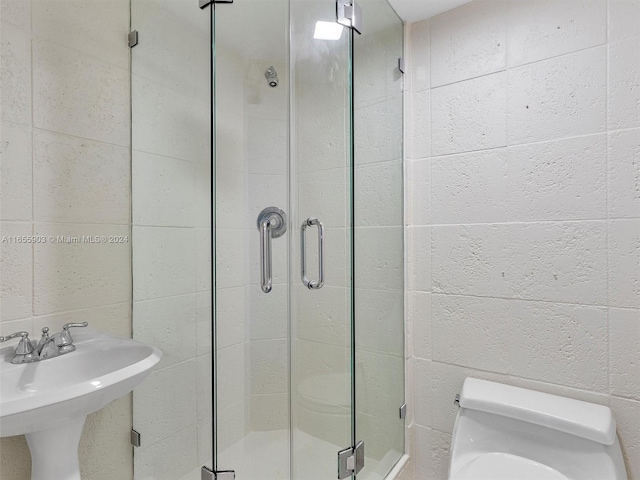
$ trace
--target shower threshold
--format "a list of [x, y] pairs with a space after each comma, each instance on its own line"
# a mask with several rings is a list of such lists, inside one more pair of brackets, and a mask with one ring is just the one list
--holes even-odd
[[[273, 430], [271, 431], [255, 431], [250, 433], [238, 442], [227, 449], [221, 455], [225, 462], [224, 467], [234, 469], [236, 473], [236, 480], [289, 480], [289, 434], [288, 430]], [[336, 453], [343, 448], [300, 431], [296, 431], [296, 442], [300, 445], [299, 452], [300, 457], [305, 459], [305, 478], [312, 471], [314, 476], [303, 480], [331, 480], [337, 478], [336, 469]], [[365, 469], [358, 476], [358, 480], [384, 480], [402, 454], [392, 451], [380, 460], [365, 456]], [[201, 468], [197, 467], [179, 480], [201, 480]], [[247, 458], [252, 458], [248, 463]], [[315, 461], [316, 465], [310, 464]]]

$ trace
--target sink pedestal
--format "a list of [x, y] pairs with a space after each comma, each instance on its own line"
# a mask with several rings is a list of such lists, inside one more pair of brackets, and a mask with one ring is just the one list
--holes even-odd
[[81, 480], [79, 467], [78, 448], [86, 417], [81, 415], [64, 423], [58, 427], [26, 434], [26, 439], [31, 452], [32, 464], [32, 473], [31, 480]]

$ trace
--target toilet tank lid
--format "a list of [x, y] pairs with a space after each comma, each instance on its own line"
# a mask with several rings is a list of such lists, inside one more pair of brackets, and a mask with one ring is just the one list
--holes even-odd
[[612, 445], [616, 437], [616, 423], [611, 411], [608, 407], [568, 398], [484, 380], [468, 377], [465, 381], [460, 395], [459, 404], [463, 408], [494, 414], [542, 426], [556, 430], [605, 445]]

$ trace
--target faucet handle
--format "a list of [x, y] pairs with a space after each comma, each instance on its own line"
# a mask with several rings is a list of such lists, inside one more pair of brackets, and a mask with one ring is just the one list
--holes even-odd
[[63, 330], [55, 341], [55, 345], [60, 348], [68, 347], [67, 350], [72, 352], [75, 348], [73, 346], [73, 339], [69, 331], [70, 328], [74, 328], [87, 327], [89, 322], [83, 322], [81, 323], [68, 323], [63, 326]]
[[20, 331], [22, 332], [17, 332], [5, 337], [0, 337], [0, 343], [7, 341], [14, 338], [21, 337], [21, 339], [15, 351], [16, 355], [27, 355], [33, 353], [34, 348], [30, 341], [28, 337], [29, 333], [24, 331]]
[[88, 322], [84, 322], [80, 323], [70, 323], [66, 324], [63, 326], [63, 330], [68, 331], [70, 327], [71, 328], [82, 327], [86, 327], [88, 326]]

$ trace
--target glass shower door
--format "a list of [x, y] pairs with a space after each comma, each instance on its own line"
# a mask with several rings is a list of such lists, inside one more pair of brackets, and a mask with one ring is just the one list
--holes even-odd
[[292, 231], [291, 300], [292, 382], [291, 386], [292, 418], [292, 479], [324, 480], [337, 478], [337, 452], [354, 445], [352, 361], [352, 250], [352, 194], [351, 31], [336, 23], [336, 2], [331, 0], [291, 0], [291, 7], [291, 158], [290, 178]]
[[244, 0], [229, 4], [214, 4], [212, 14], [213, 27], [215, 132], [214, 275], [215, 348], [214, 437], [216, 471], [233, 470], [236, 480], [337, 479], [337, 451], [353, 445], [351, 353], [351, 185], [350, 35], [346, 29], [334, 40], [317, 38], [317, 21], [335, 22], [334, 0]]
[[215, 340], [214, 444], [216, 471], [234, 470], [236, 480], [271, 479], [289, 479], [289, 273], [288, 138], [289, 71], [288, 66], [288, 0], [244, 0], [229, 4], [214, 4], [206, 14], [212, 14], [213, 35], [215, 136], [214, 174], [215, 182], [214, 208], [215, 282]]

